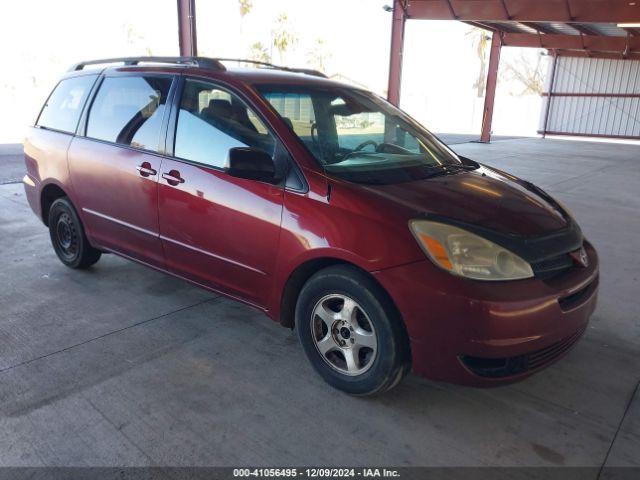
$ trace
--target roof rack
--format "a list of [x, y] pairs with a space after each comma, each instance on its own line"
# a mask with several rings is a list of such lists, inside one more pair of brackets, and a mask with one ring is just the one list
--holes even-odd
[[142, 56], [138, 57], [123, 57], [93, 60], [76, 63], [68, 71], [79, 71], [90, 65], [95, 65], [115, 63], [122, 63], [126, 66], [138, 65], [140, 63], [160, 63], [186, 65], [194, 66], [207, 69], [222, 71], [226, 70], [225, 66], [220, 62], [234, 62], [251, 64], [272, 69], [306, 74], [324, 78], [328, 78], [325, 74], [319, 71], [311, 69], [280, 66], [271, 63], [255, 60], [235, 58], [214, 58], [189, 56], [169, 57], [147, 56]]
[[93, 60], [76, 63], [68, 71], [76, 71], [83, 70], [86, 66], [93, 65], [115, 63], [123, 63], [128, 66], [133, 65], [137, 65], [142, 62], [151, 63], [161, 63], [187, 65], [216, 70], [227, 70], [217, 59], [202, 57], [167, 57], [145, 56], [139, 57], [124, 57]]
[[325, 74], [317, 70], [311, 69], [279, 66], [268, 62], [247, 59], [235, 58], [214, 58], [219, 62], [225, 62], [225, 61], [251, 64], [273, 69], [293, 72], [306, 74], [324, 78], [329, 78]]

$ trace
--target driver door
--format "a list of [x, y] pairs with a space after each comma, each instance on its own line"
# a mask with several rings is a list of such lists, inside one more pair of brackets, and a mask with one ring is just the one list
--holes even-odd
[[264, 305], [270, 288], [278, 244], [284, 191], [284, 186], [233, 177], [224, 172], [229, 149], [236, 147], [259, 148], [274, 156], [276, 140], [255, 113], [235, 94], [213, 83], [187, 78], [184, 83], [170, 126], [169, 139], [173, 138], [173, 158], [163, 160], [159, 185], [159, 229], [168, 269], [172, 272], [197, 283], [259, 306]]

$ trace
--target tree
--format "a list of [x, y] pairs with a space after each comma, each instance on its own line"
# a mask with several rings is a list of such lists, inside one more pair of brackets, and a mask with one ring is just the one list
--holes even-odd
[[249, 59], [262, 62], [271, 63], [271, 57], [266, 46], [265, 46], [260, 42], [255, 42], [250, 46], [249, 51]]
[[478, 76], [473, 86], [476, 90], [478, 98], [483, 97], [485, 94], [486, 85], [487, 67], [486, 63], [487, 53], [490, 38], [485, 30], [474, 27], [464, 35], [471, 37], [476, 49], [476, 54], [480, 63], [480, 66]]
[[239, 29], [240, 37], [244, 36], [243, 35], [243, 21], [245, 16], [250, 12], [253, 7], [252, 0], [238, 0], [238, 3], [240, 15]]
[[123, 23], [122, 28], [126, 36], [127, 44], [130, 45], [133, 50], [137, 50], [140, 48], [145, 50], [146, 55], [151, 56], [153, 55], [152, 49], [148, 44], [147, 40], [144, 35], [138, 33], [134, 26], [128, 23]]
[[290, 46], [297, 42], [297, 36], [290, 31], [291, 26], [286, 13], [282, 13], [277, 17], [275, 28], [272, 30], [273, 46], [278, 50], [280, 62], [283, 63], [283, 56]]
[[509, 81], [514, 80], [523, 86], [523, 90], [515, 94], [519, 96], [531, 94], [539, 95], [543, 93], [544, 79], [544, 66], [542, 60], [542, 55], [537, 54], [533, 60], [532, 55], [526, 55], [521, 51], [518, 57], [504, 62], [503, 79]]
[[238, 0], [241, 18], [243, 18], [250, 12], [253, 7], [253, 5], [252, 0]]
[[307, 62], [310, 67], [323, 72], [326, 71], [326, 62], [331, 56], [326, 50], [325, 45], [325, 41], [321, 38], [317, 38], [312, 48], [308, 51], [307, 56]]

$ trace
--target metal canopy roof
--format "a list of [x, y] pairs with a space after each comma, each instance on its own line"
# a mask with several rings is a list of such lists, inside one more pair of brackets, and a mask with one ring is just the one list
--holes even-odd
[[640, 58], [640, 0], [411, 0], [405, 3], [406, 19], [457, 20], [500, 34], [503, 46], [533, 47], [549, 49], [562, 56], [584, 56], [618, 58]]
[[[482, 126], [480, 141], [490, 142], [493, 111], [501, 46], [535, 47], [549, 49], [554, 54], [554, 66], [558, 56], [581, 56], [623, 59], [640, 59], [640, 0], [393, 0], [391, 41], [389, 62], [388, 101], [399, 106], [405, 23], [406, 19], [459, 20], [493, 32], [491, 43]], [[195, 0], [177, 0], [180, 50], [182, 56], [197, 56], [197, 46]]]

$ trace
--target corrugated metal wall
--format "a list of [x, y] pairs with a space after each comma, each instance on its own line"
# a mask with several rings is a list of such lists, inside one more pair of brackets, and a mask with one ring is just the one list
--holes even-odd
[[[555, 73], [547, 75], [545, 104], [541, 110], [540, 133], [576, 135], [603, 136], [640, 139], [640, 61], [570, 57], [558, 57], [555, 66]], [[553, 85], [549, 84], [553, 75]]]

